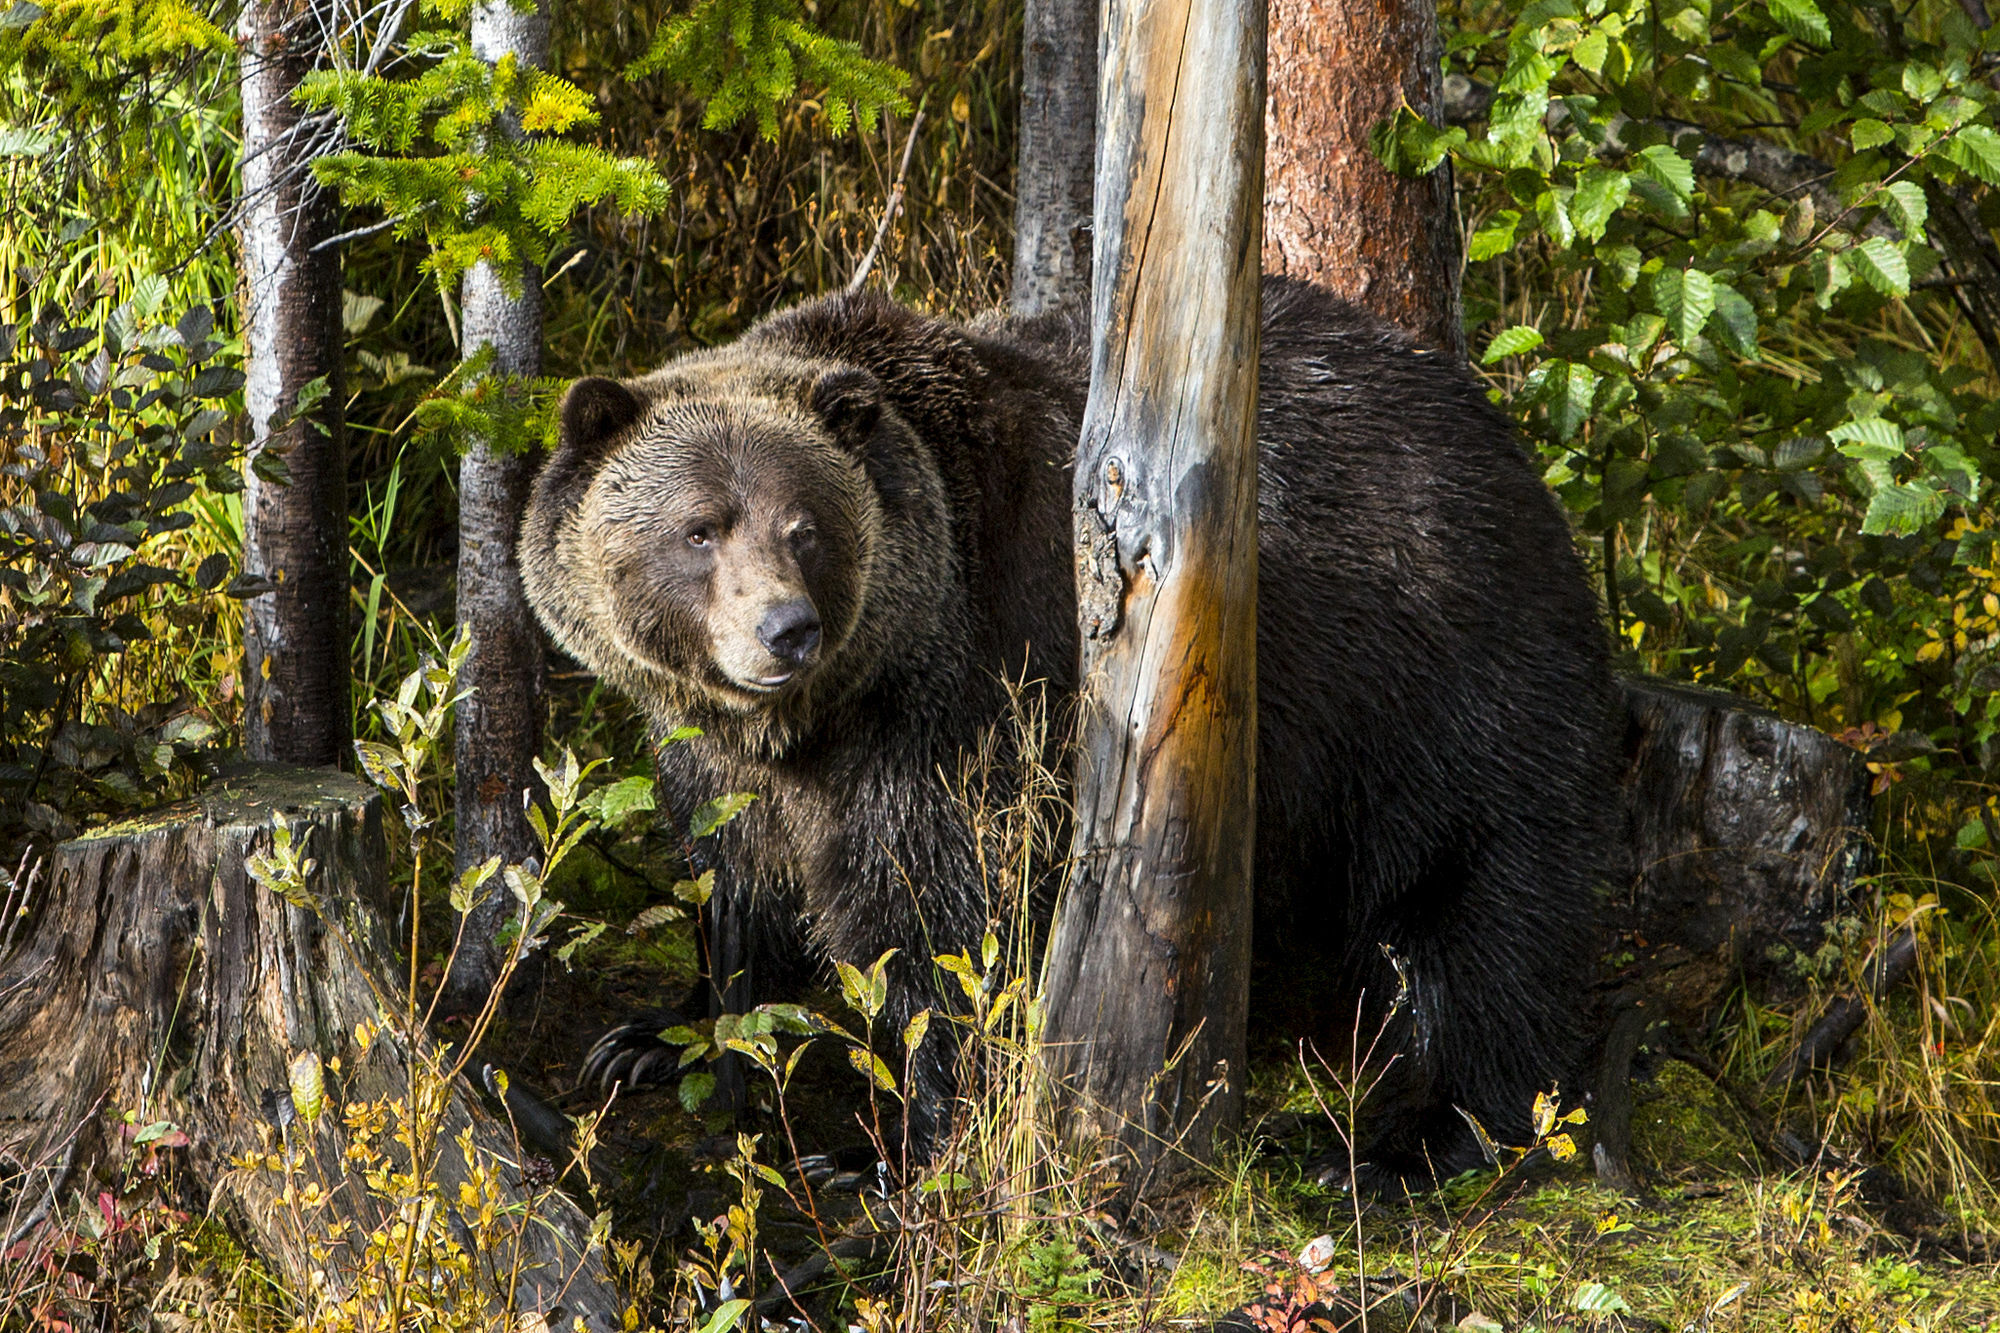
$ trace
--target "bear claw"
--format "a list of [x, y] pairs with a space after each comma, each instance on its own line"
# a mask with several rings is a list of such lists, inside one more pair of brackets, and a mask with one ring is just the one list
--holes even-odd
[[597, 1040], [583, 1060], [580, 1083], [605, 1095], [621, 1084], [628, 1093], [649, 1089], [667, 1083], [679, 1065], [680, 1048], [663, 1041], [662, 1031], [682, 1021], [675, 1015], [647, 1015], [612, 1028]]

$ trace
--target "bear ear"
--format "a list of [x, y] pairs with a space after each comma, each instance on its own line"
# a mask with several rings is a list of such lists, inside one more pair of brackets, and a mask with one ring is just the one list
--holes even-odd
[[820, 416], [836, 439], [850, 448], [860, 448], [873, 433], [880, 418], [883, 402], [883, 391], [880, 382], [866, 370], [850, 367], [826, 372], [813, 385], [809, 394], [809, 407]]
[[599, 377], [585, 377], [574, 382], [565, 393], [560, 408], [560, 438], [563, 447], [594, 457], [616, 435], [637, 421], [643, 412], [643, 403], [630, 389], [615, 380]]

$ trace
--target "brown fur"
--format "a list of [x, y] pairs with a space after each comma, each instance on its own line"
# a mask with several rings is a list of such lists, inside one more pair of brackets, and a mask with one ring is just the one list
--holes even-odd
[[[819, 955], [864, 966], [893, 947], [891, 1023], [946, 999], [931, 957], [975, 946], [989, 919], [972, 843], [941, 777], [1005, 710], [1001, 679], [1022, 674], [1072, 693], [1077, 649], [1068, 476], [1088, 381], [1077, 323], [1066, 318], [953, 325], [868, 296], [822, 300], [766, 321], [735, 346], [687, 357], [635, 382], [579, 381], [565, 402], [563, 444], [537, 484], [520, 549], [530, 599], [562, 646], [644, 707], [660, 729], [692, 723], [705, 734], [661, 753], [662, 804], [682, 814], [719, 793], [750, 789], [764, 798], [715, 837], [718, 930], [757, 920], [777, 942], [798, 927]], [[1593, 882], [1602, 863], [1612, 756], [1606, 643], [1563, 516], [1472, 378], [1314, 288], [1268, 282], [1260, 390], [1258, 952], [1274, 992], [1314, 996], [1321, 1035], [1388, 1020], [1395, 1063], [1368, 1152], [1383, 1173], [1472, 1164], [1480, 1154], [1457, 1106], [1503, 1137], [1520, 1137], [1534, 1092], [1568, 1074], [1582, 1018]], [[816, 651], [776, 689], [743, 685], [790, 670], [758, 647], [758, 625], [803, 594], [825, 621]], [[927, 1137], [950, 1089], [941, 1026], [934, 1024], [911, 1104], [912, 1130]], [[730, 1008], [756, 999], [771, 965], [753, 948]], [[1412, 978], [1408, 1004], [1384, 1013], [1397, 985], [1384, 944]], [[819, 529], [818, 555], [802, 557], [789, 534], [802, 522]], [[705, 522], [718, 538], [687, 558], [686, 537]], [[652, 1043], [657, 1025], [617, 1037], [633, 1050]]]

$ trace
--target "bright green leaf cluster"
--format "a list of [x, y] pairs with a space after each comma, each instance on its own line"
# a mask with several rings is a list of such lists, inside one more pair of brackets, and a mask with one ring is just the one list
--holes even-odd
[[0, 75], [18, 75], [31, 85], [56, 93], [62, 107], [75, 108], [101, 102], [119, 89], [155, 70], [202, 53], [221, 54], [234, 50], [234, 43], [210, 15], [181, 0], [13, 0], [0, 9]]
[[394, 220], [398, 236], [423, 239], [429, 247], [428, 268], [441, 281], [449, 281], [485, 261], [510, 282], [518, 283], [524, 265], [545, 263], [555, 241], [579, 210], [608, 200], [626, 214], [650, 213], [665, 206], [668, 184], [648, 162], [614, 156], [595, 146], [544, 137], [590, 126], [597, 120], [587, 93], [557, 76], [520, 66], [511, 55], [491, 65], [477, 57], [461, 32], [425, 32], [408, 39], [411, 52], [431, 61], [415, 78], [394, 79], [344, 70], [319, 70], [305, 79], [296, 95], [307, 107], [335, 110], [358, 148], [321, 159], [314, 164], [316, 175], [352, 205], [377, 207]]
[[763, 137], [777, 137], [777, 111], [793, 98], [802, 84], [816, 85], [828, 130], [838, 136], [856, 124], [872, 130], [882, 111], [907, 112], [907, 73], [865, 57], [856, 43], [831, 38], [804, 21], [802, 0], [698, 0], [688, 13], [668, 18], [657, 29], [650, 50], [628, 69], [627, 77], [636, 80], [660, 73], [683, 83], [708, 102], [703, 124], [710, 128], [727, 128], [753, 116]]
[[1376, 131], [1377, 154], [1394, 169], [1417, 174], [1451, 162], [1468, 225], [1466, 299], [1469, 339], [1538, 447], [1546, 473], [1590, 539], [1609, 610], [1636, 666], [1759, 692], [1813, 720], [1922, 727], [1942, 748], [2000, 742], [2000, 647], [1967, 618], [1965, 589], [1993, 566], [1988, 478], [2000, 465], [2000, 282], [1987, 229], [2000, 212], [2000, 97], [1990, 81], [2000, 30], [1977, 30], [1953, 0], [1924, 0], [1890, 11], [1854, 0], [1657, 0], [1488, 0], [1442, 11], [1451, 71], [1474, 82], [1484, 113], [1464, 124], [1433, 126], [1406, 107]]

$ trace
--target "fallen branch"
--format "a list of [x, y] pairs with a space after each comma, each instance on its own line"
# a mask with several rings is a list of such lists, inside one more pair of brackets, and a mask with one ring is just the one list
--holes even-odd
[[1913, 972], [1917, 958], [1917, 943], [1914, 928], [1906, 928], [1872, 958], [1864, 976], [1865, 996], [1849, 994], [1836, 998], [1825, 1013], [1773, 1070], [1766, 1081], [1767, 1090], [1782, 1088], [1813, 1069], [1831, 1068], [1840, 1049], [1860, 1027], [1870, 1009], [1882, 1002], [1889, 993]]

